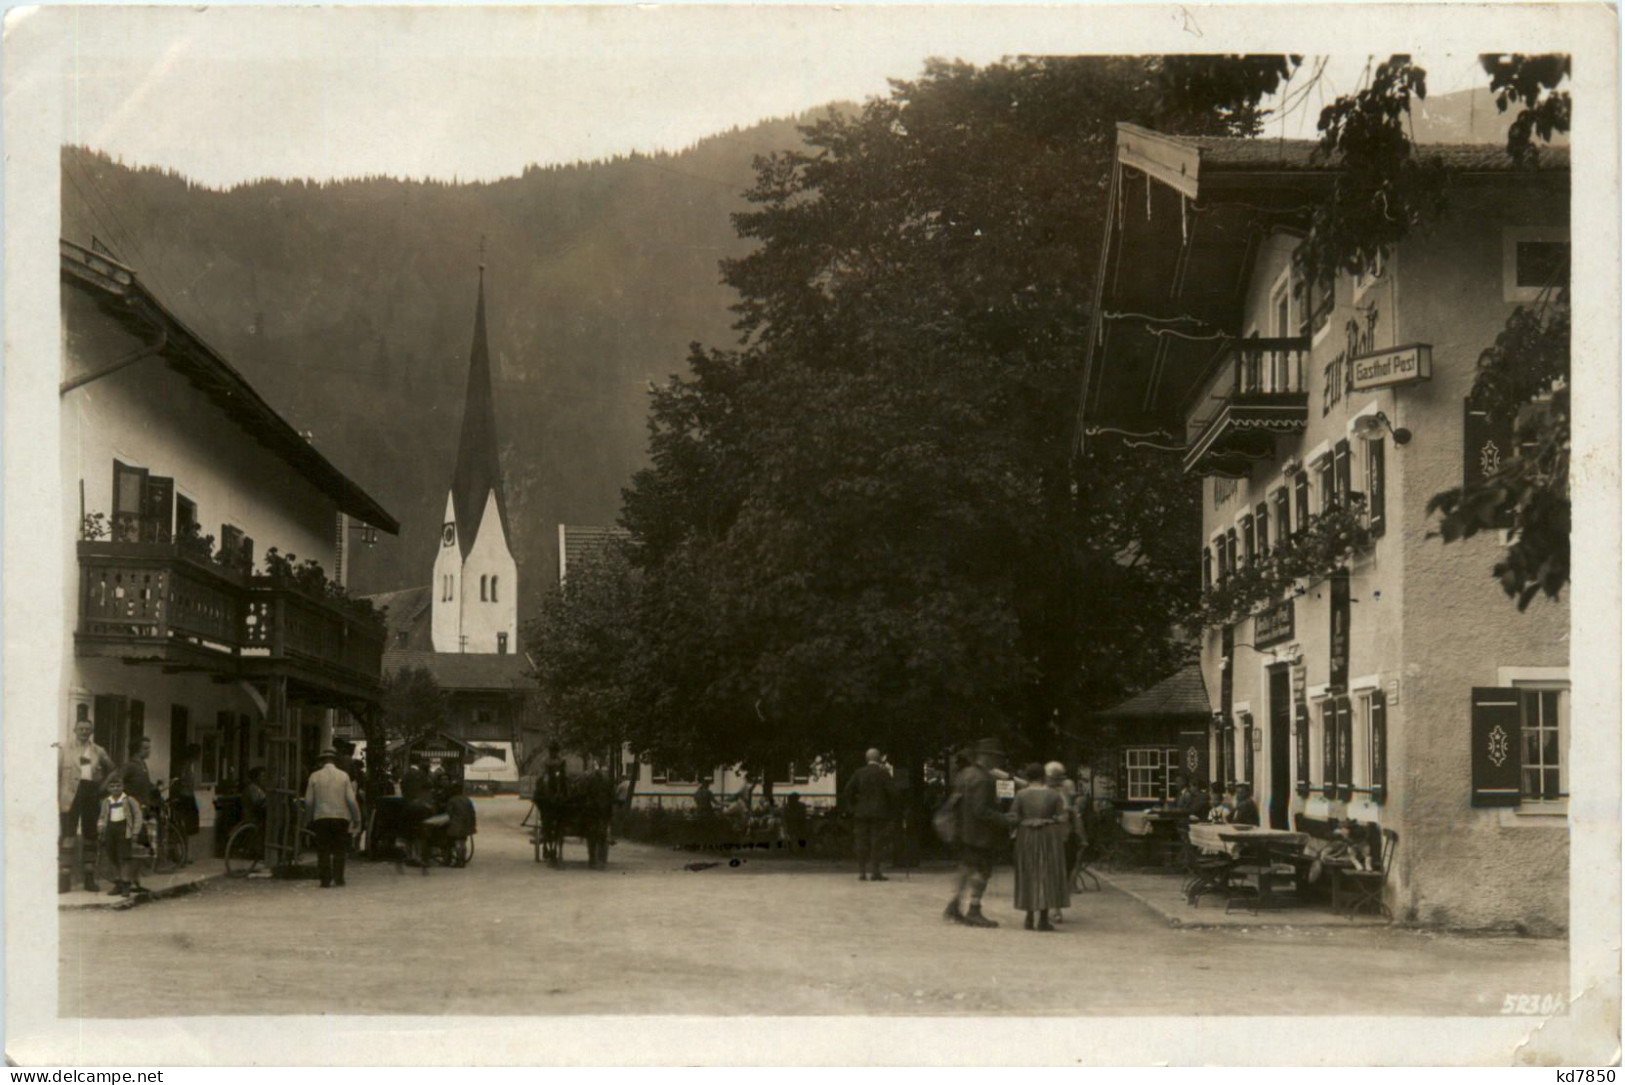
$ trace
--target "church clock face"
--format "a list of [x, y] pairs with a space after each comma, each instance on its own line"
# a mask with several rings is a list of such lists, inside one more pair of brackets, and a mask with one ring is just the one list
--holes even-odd
[[449, 547], [453, 545], [455, 541], [455, 525], [449, 522], [443, 525], [442, 538], [442, 543], [443, 547]]

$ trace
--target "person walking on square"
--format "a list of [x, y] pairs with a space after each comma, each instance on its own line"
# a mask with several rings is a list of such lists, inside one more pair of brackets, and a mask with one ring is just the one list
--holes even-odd
[[846, 786], [846, 796], [853, 809], [854, 839], [861, 880], [889, 881], [880, 871], [881, 854], [888, 827], [894, 815], [895, 786], [892, 776], [881, 763], [882, 757], [878, 749], [870, 748], [865, 755], [865, 764], [853, 774]]
[[345, 861], [349, 835], [360, 828], [360, 813], [353, 781], [336, 764], [336, 752], [330, 747], [321, 751], [318, 768], [309, 776], [305, 797], [306, 810], [315, 840], [320, 881], [323, 888], [345, 885]]
[[1061, 792], [1050, 786], [1044, 766], [1033, 764], [1024, 773], [1030, 784], [1017, 794], [1006, 817], [1016, 832], [1014, 901], [1016, 910], [1026, 912], [1025, 929], [1053, 932], [1049, 912], [1067, 907], [1070, 903], [1069, 879], [1065, 856], [1065, 839], [1070, 829], [1066, 801]]
[[84, 888], [92, 893], [98, 890], [94, 866], [98, 828], [99, 803], [105, 782], [115, 769], [112, 759], [106, 750], [93, 740], [94, 727], [90, 719], [88, 705], [80, 704], [76, 706], [73, 740], [59, 745], [59, 833], [64, 842], [72, 842], [75, 854], [75, 866], [82, 871]]
[[132, 852], [133, 842], [142, 830], [143, 818], [140, 804], [133, 795], [125, 793], [122, 777], [115, 772], [107, 781], [107, 795], [99, 804], [98, 829], [102, 855], [114, 868], [114, 885], [109, 895], [127, 896], [143, 891]]
[[961, 770], [954, 780], [955, 836], [959, 846], [959, 871], [955, 894], [943, 913], [945, 918], [973, 927], [993, 928], [999, 925], [982, 914], [981, 902], [991, 875], [995, 851], [1008, 833], [1008, 825], [999, 809], [996, 786], [992, 772], [1005, 757], [999, 740], [989, 738], [978, 741], [971, 751], [972, 763]]

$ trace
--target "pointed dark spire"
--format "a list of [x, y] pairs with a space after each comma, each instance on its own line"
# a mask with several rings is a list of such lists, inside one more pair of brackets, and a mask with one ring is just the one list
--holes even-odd
[[465, 560], [474, 543], [488, 495], [494, 491], [503, 532], [511, 543], [499, 458], [485, 313], [483, 247], [482, 256], [463, 422], [452, 487], [452, 494], [460, 549]]

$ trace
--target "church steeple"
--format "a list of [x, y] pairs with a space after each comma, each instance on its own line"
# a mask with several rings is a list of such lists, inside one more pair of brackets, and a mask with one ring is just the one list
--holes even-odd
[[466, 559], [474, 543], [488, 496], [494, 494], [504, 536], [510, 535], [499, 458], [485, 313], [484, 262], [480, 266], [474, 329], [461, 435], [451, 490], [461, 555]]
[[442, 539], [434, 565], [433, 645], [437, 652], [501, 653], [518, 652], [518, 571], [511, 549], [511, 535], [499, 459], [485, 308], [483, 245], [462, 428], [452, 483], [446, 498]]

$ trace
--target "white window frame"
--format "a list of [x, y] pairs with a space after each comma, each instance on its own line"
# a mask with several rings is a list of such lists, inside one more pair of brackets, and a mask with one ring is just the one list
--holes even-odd
[[[1166, 773], [1166, 758], [1164, 748], [1160, 746], [1133, 746], [1124, 748], [1126, 801], [1135, 802], [1156, 802], [1165, 800], [1165, 795], [1158, 794], [1155, 785], [1155, 773], [1160, 770]], [[1152, 760], [1137, 764], [1136, 755], [1151, 755]]]
[[1555, 800], [1528, 800], [1521, 797], [1518, 807], [1502, 808], [1500, 821], [1503, 826], [1549, 824], [1566, 820], [1569, 806], [1569, 773], [1572, 732], [1573, 695], [1569, 667], [1500, 667], [1497, 671], [1497, 684], [1502, 687], [1515, 688], [1522, 692], [1528, 690], [1557, 690], [1566, 695], [1559, 698], [1559, 785], [1565, 797]]
[[1369, 799], [1372, 786], [1371, 741], [1371, 711], [1373, 695], [1382, 690], [1380, 675], [1369, 675], [1351, 680], [1349, 693], [1352, 716], [1352, 743], [1351, 752], [1353, 759], [1351, 774], [1352, 789], [1356, 797]]
[[1502, 270], [1503, 302], [1524, 303], [1539, 300], [1542, 287], [1522, 287], [1517, 284], [1517, 245], [1521, 242], [1555, 242], [1568, 244], [1572, 245], [1570, 230], [1565, 227], [1543, 227], [1509, 226], [1502, 229], [1503, 266]]

